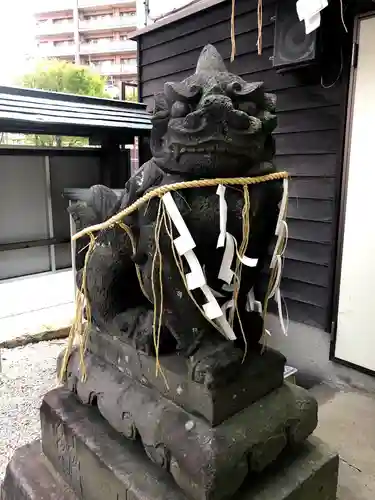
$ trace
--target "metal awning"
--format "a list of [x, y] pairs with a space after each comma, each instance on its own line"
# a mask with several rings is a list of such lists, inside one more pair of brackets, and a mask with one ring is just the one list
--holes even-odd
[[93, 136], [113, 134], [131, 136], [140, 136], [149, 135], [151, 128], [150, 114], [146, 110], [146, 105], [128, 101], [121, 101], [54, 92], [14, 87], [0, 86], [0, 132], [43, 134], [77, 136]]

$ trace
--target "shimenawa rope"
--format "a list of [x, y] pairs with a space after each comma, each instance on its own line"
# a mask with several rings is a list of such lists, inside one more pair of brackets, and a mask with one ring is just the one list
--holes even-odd
[[[168, 384], [160, 365], [159, 356], [160, 339], [162, 323], [163, 299], [163, 282], [162, 278], [163, 266], [159, 242], [160, 234], [163, 223], [167, 233], [170, 237], [174, 259], [188, 294], [201, 313], [204, 315], [203, 310], [196, 301], [192, 293], [188, 288], [181, 258], [177, 253], [173, 245], [172, 222], [161, 201], [162, 196], [167, 193], [183, 189], [216, 186], [220, 184], [225, 185], [242, 185], [244, 190], [243, 223], [243, 239], [238, 253], [241, 258], [245, 255], [249, 239], [250, 223], [249, 218], [250, 202], [248, 185], [289, 178], [287, 172], [280, 172], [254, 177], [206, 179], [176, 183], [159, 187], [147, 193], [131, 205], [103, 223], [91, 226], [73, 235], [72, 240], [76, 240], [86, 235], [90, 236], [90, 243], [85, 258], [82, 280], [81, 290], [77, 292], [76, 303], [76, 314], [73, 322], [60, 372], [60, 379], [63, 380], [76, 335], [80, 337], [80, 367], [82, 375], [82, 380], [86, 380], [86, 370], [84, 362], [84, 357], [91, 325], [91, 310], [86, 287], [86, 280], [87, 264], [95, 245], [95, 238], [93, 233], [118, 226], [127, 234], [131, 242], [133, 255], [136, 251], [136, 244], [131, 229], [121, 220], [157, 196], [160, 200], [154, 234], [155, 244], [155, 252], [153, 257], [151, 283], [152, 291], [152, 301], [146, 292], [139, 267], [135, 265], [140, 288], [146, 297], [152, 302], [154, 307], [153, 334], [156, 359], [156, 374], [161, 373], [168, 390]], [[246, 339], [237, 305], [238, 292], [240, 288], [242, 263], [238, 257], [234, 277], [235, 281], [231, 321], [233, 325], [233, 314], [236, 313], [245, 344], [245, 357], [247, 348]], [[159, 304], [157, 304], [157, 296], [155, 284], [155, 270], [158, 263]], [[272, 270], [267, 293], [273, 288], [276, 277]], [[264, 317], [267, 310], [268, 300], [266, 296], [263, 312]], [[206, 320], [218, 330], [221, 331], [216, 324], [205, 316]], [[86, 324], [83, 329], [84, 317], [84, 306], [86, 306]]]

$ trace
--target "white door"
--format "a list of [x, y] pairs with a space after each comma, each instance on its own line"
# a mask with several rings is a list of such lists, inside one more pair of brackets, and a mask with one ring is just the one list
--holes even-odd
[[351, 126], [348, 139], [348, 167], [347, 192], [343, 240], [343, 249], [335, 353], [335, 357], [375, 372], [375, 17], [359, 20], [358, 61], [353, 83]]

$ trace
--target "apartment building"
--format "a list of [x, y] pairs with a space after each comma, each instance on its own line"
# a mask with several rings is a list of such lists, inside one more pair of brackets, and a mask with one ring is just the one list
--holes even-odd
[[131, 84], [137, 83], [137, 61], [136, 57], [137, 43], [128, 39], [128, 35], [137, 28], [136, 0], [45, 0], [37, 6], [36, 20], [37, 52], [39, 57], [58, 58], [74, 61], [79, 64], [86, 64], [95, 67], [102, 75], [106, 76], [109, 88], [120, 89], [120, 82]]

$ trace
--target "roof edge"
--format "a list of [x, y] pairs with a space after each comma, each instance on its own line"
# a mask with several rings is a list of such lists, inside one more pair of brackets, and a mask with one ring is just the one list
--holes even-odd
[[204, 10], [228, 1], [229, 0], [203, 0], [199, 3], [193, 3], [188, 5], [184, 8], [175, 12], [172, 12], [154, 23], [144, 27], [131, 33], [128, 39], [136, 40], [140, 37], [146, 34], [190, 16], [198, 13]]
[[76, 102], [84, 104], [111, 106], [121, 108], [125, 106], [131, 109], [143, 110], [146, 109], [146, 104], [133, 101], [127, 101], [87, 96], [76, 94], [42, 90], [40, 89], [17, 87], [19, 86], [8, 86], [0, 85], [0, 93], [5, 94], [22, 96], [26, 98], [29, 97], [35, 97], [39, 98], [65, 102]]

